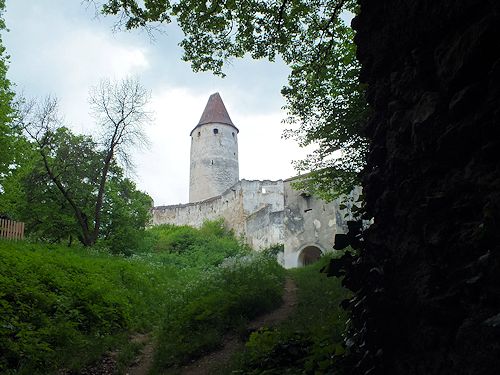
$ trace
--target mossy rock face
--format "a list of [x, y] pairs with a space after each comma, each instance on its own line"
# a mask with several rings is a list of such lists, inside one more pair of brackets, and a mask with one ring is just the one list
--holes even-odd
[[494, 374], [500, 366], [500, 347], [497, 328], [486, 323], [500, 311], [498, 294], [500, 255], [500, 193], [497, 152], [500, 142], [497, 133], [500, 103], [500, 49], [491, 47], [500, 37], [500, 7], [498, 2], [412, 0], [404, 3], [394, 0], [379, 2], [360, 0], [360, 13], [354, 22], [363, 81], [368, 84], [367, 96], [374, 114], [365, 128], [370, 144], [363, 186], [368, 217], [374, 217], [374, 223], [366, 233], [358, 260], [348, 270], [344, 283], [359, 293], [349, 306], [352, 312], [352, 365], [364, 372], [400, 374]]

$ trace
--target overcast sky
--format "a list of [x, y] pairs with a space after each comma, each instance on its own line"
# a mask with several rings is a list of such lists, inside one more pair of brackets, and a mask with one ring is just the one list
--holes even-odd
[[130, 32], [112, 32], [113, 18], [101, 17], [96, 18], [94, 9], [89, 9], [78, 0], [7, 0], [5, 18], [9, 31], [2, 36], [10, 58], [9, 78], [26, 97], [54, 95], [59, 99], [61, 111], [67, 123], [75, 132], [91, 134], [94, 126], [89, 115], [88, 90], [104, 78], [119, 79], [129, 76], [136, 77], [152, 94], [151, 108], [154, 113], [154, 123], [146, 130], [151, 143], [147, 150], [134, 152], [135, 171], [131, 176], [136, 182], [139, 188], [152, 196], [156, 205], [184, 203], [188, 201], [190, 131], [198, 122], [210, 94], [219, 92], [234, 123], [239, 129], [240, 179], [285, 179], [295, 174], [290, 161], [306, 155], [293, 141], [281, 139], [284, 101], [280, 94], [281, 87], [286, 84], [288, 69], [284, 64], [249, 60], [235, 60], [226, 69], [227, 77], [223, 79], [208, 73], [193, 73], [188, 63], [181, 61], [182, 50], [178, 45], [182, 34], [173, 26], [166, 26], [164, 34], [157, 34], [153, 42], [146, 33], [137, 30]]

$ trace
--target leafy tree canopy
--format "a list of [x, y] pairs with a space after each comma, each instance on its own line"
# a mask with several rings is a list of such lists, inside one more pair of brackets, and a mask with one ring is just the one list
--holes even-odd
[[150, 122], [150, 115], [146, 108], [150, 95], [136, 80], [126, 79], [119, 82], [103, 81], [91, 90], [90, 101], [92, 111], [101, 134], [98, 139], [98, 143], [91, 138], [72, 135], [64, 126], [58, 111], [57, 99], [49, 97], [42, 101], [23, 101], [19, 111], [19, 125], [34, 149], [43, 171], [39, 174], [44, 177], [49, 185], [59, 192], [60, 198], [66, 202], [66, 206], [70, 207], [79, 226], [79, 239], [85, 246], [91, 246], [100, 238], [103, 212], [109, 181], [112, 177], [118, 160], [128, 168], [131, 164], [130, 154], [132, 149], [148, 143], [142, 127]]
[[[32, 238], [52, 242], [71, 241], [78, 238], [83, 244], [82, 229], [75, 217], [74, 210], [50, 177], [35, 145], [33, 145], [19, 169], [6, 180], [5, 192], [0, 199], [0, 209], [18, 220], [24, 221], [28, 232]], [[73, 134], [68, 128], [59, 127], [51, 135], [45, 146], [51, 150], [47, 155], [47, 162], [73, 201], [81, 210], [86, 220], [92, 221], [97, 196], [104, 152], [90, 136]], [[99, 237], [113, 252], [129, 253], [139, 239], [139, 235], [149, 221], [149, 212], [153, 202], [148, 195], [137, 190], [134, 183], [123, 176], [123, 170], [115, 163], [111, 163], [101, 216], [102, 223]]]
[[291, 68], [288, 85], [281, 90], [285, 97], [288, 116], [285, 122], [292, 126], [284, 136], [296, 138], [303, 147], [312, 144], [319, 146], [307, 159], [296, 162], [296, 168], [301, 173], [311, 172], [296, 184], [329, 200], [351, 190], [358, 182], [358, 172], [363, 168], [367, 142], [361, 135], [361, 127], [367, 116], [367, 106], [364, 97], [364, 88], [359, 81], [359, 65], [355, 57], [355, 47], [352, 41], [354, 33], [344, 20], [346, 12], [356, 12], [356, 0], [214, 0], [210, 1], [186, 0], [171, 2], [164, 0], [150, 0], [143, 2], [132, 0], [109, 0], [104, 2], [93, 1], [102, 6], [102, 13], [118, 16], [118, 24], [127, 28], [149, 27], [156, 22], [170, 23], [174, 18], [185, 34], [184, 40], [180, 44], [185, 49], [184, 60], [191, 62], [194, 71], [210, 71], [223, 76], [223, 64], [231, 58], [249, 55], [254, 59], [266, 58], [272, 61], [279, 55]]
[[[14, 101], [14, 93], [11, 82], [7, 79], [8, 63], [8, 56], [3, 45], [2, 39], [0, 35], [0, 194], [3, 189], [3, 181], [17, 165], [19, 157], [21, 157], [21, 149], [24, 144], [19, 131], [14, 125], [13, 120], [15, 116]], [[0, 33], [6, 30], [4, 19], [2, 17], [5, 7], [5, 0], [0, 0]]]

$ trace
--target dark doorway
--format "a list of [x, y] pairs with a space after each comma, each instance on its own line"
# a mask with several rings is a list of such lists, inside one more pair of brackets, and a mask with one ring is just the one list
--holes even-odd
[[322, 252], [318, 247], [314, 246], [307, 246], [300, 252], [298, 260], [298, 266], [305, 266], [313, 263], [317, 261], [321, 257], [322, 253]]

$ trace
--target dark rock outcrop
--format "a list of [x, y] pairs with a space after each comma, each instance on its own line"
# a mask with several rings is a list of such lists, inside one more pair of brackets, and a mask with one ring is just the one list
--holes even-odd
[[364, 235], [365, 241], [360, 258], [346, 278], [346, 283], [357, 291], [356, 304], [350, 305], [353, 312], [353, 353], [357, 353], [358, 371], [362, 373], [411, 374], [500, 374], [500, 2], [493, 0], [474, 1], [470, 0], [361, 0], [361, 13], [353, 22], [357, 35], [358, 55], [362, 64], [362, 80], [368, 84], [368, 99], [374, 113], [365, 131], [371, 143], [363, 185], [368, 213], [376, 221]]

